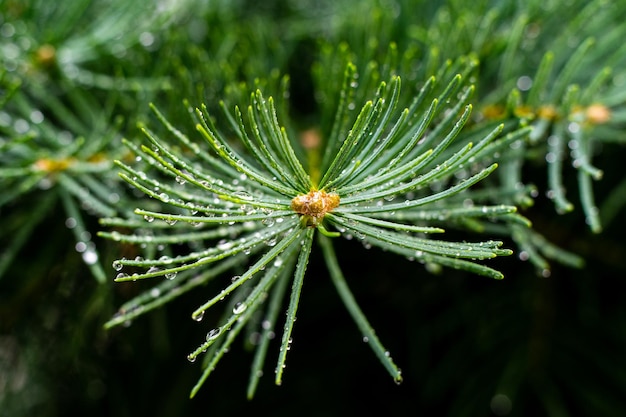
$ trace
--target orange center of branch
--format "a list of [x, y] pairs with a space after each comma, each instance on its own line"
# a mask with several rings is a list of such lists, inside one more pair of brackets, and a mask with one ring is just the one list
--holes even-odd
[[308, 194], [296, 196], [291, 202], [291, 208], [297, 213], [302, 216], [305, 216], [307, 226], [313, 227], [317, 226], [323, 217], [339, 205], [340, 197], [335, 193], [327, 193], [323, 191], [310, 191]]

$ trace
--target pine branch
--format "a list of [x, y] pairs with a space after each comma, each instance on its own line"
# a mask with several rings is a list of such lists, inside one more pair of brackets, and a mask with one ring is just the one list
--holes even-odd
[[[261, 294], [269, 293], [279, 276], [290, 274], [283, 267], [289, 264], [294, 278], [287, 319], [284, 328], [275, 383], [280, 384], [314, 234], [318, 231], [324, 236], [358, 236], [363, 242], [430, 264], [437, 264], [501, 279], [500, 273], [475, 261], [511, 254], [510, 250], [500, 249], [501, 242], [487, 241], [473, 243], [436, 240], [423, 233], [444, 233], [444, 228], [427, 226], [430, 218], [453, 214], [458, 221], [478, 217], [508, 221], [514, 207], [483, 206], [478, 213], [462, 208], [462, 199], [446, 205], [445, 201], [467, 192], [495, 169], [495, 164], [482, 164], [480, 156], [500, 134], [502, 126], [474, 137], [479, 142], [452, 147], [470, 116], [470, 105], [454, 120], [473, 89], [461, 74], [443, 82], [431, 77], [423, 94], [436, 87], [442, 93], [429, 104], [422, 97], [405, 109], [398, 109], [401, 82], [397, 76], [380, 84], [376, 100], [365, 102], [345, 141], [335, 134], [324, 145], [336, 152], [326, 167], [310, 167], [322, 173], [318, 185], [303, 169], [311, 163], [300, 162], [284, 127], [280, 126], [273, 99], [265, 99], [259, 90], [251, 95], [246, 122], [237, 106], [234, 116], [227, 114], [226, 119], [246, 151], [242, 151], [217, 128], [206, 107], [189, 113], [208, 151], [202, 150], [194, 140], [176, 128], [155, 108], [155, 114], [182, 147], [167, 142], [154, 132], [142, 129], [151, 145], [138, 147], [131, 142], [125, 142], [153, 171], [146, 173], [119, 161], [121, 178], [159, 203], [160, 209], [136, 209], [135, 213], [148, 221], [141, 227], [132, 219], [103, 219], [102, 224], [122, 225], [137, 229], [136, 234], [100, 233], [104, 237], [126, 242], [192, 243], [197, 248], [187, 254], [115, 261], [116, 281], [132, 281], [163, 276], [173, 281], [209, 264], [222, 271], [231, 266], [233, 257], [247, 267], [244, 273], [193, 311], [192, 318], [200, 321], [207, 309], [214, 307], [227, 297], [238, 301], [231, 316], [207, 334], [207, 340], [188, 356], [193, 361], [207, 350], [211, 356], [198, 385], [191, 391], [194, 395], [255, 310], [265, 309]], [[381, 360], [399, 382], [399, 372], [377, 340], [345, 285], [328, 237], [321, 239], [331, 274], [345, 303]], [[156, 294], [167, 292], [167, 298], [144, 295], [122, 308], [108, 326], [127, 321], [170, 300], [173, 292], [169, 284], [159, 284]], [[267, 346], [263, 345], [253, 368], [249, 395], [253, 394]], [[460, 91], [459, 102], [446, 109], [446, 102], [453, 91]], [[163, 231], [162, 220], [178, 231], [169, 237], [160, 235]], [[178, 295], [196, 286], [187, 277]], [[477, 173], [458, 175], [467, 164], [473, 165]], [[228, 226], [228, 233], [224, 238], [212, 228]], [[340, 96], [345, 97], [353, 87], [345, 83]], [[308, 150], [323, 155], [330, 154], [317, 146]], [[275, 300], [266, 315], [275, 319]], [[141, 269], [145, 272], [126, 273], [127, 268]], [[346, 125], [341, 118], [334, 121], [340, 126]], [[348, 63], [348, 75], [355, 67]], [[432, 215], [425, 215], [433, 204]], [[379, 164], [381, 158], [390, 163]]]

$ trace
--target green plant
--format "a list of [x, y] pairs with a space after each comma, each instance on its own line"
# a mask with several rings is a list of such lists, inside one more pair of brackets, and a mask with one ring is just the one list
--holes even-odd
[[[276, 381], [280, 383], [291, 335], [299, 349], [308, 348], [308, 317], [329, 311], [336, 294], [315, 294], [327, 274], [360, 332], [394, 380], [407, 380], [390, 398], [411, 390], [409, 402], [429, 412], [445, 405], [450, 415], [483, 415], [487, 403], [497, 415], [502, 395], [512, 400], [518, 415], [613, 413], [623, 408], [624, 373], [613, 366], [623, 348], [623, 312], [618, 301], [624, 247], [620, 235], [626, 182], [620, 169], [624, 140], [626, 68], [624, 4], [605, 0], [479, 1], [470, 3], [457, 0], [229, 1], [142, 2], [83, 0], [59, 4], [37, 0], [0, 0], [0, 369], [0, 374], [30, 383], [15, 395], [0, 377], [0, 409], [12, 415], [55, 415], [55, 406], [81, 398], [82, 405], [102, 412], [97, 395], [115, 395], [116, 414], [129, 414], [129, 403], [160, 407], [157, 388], [148, 383], [170, 345], [175, 371], [186, 370], [180, 344], [186, 323], [177, 314], [189, 307], [193, 331], [206, 326], [207, 339], [188, 358], [202, 358], [204, 371], [193, 396], [237, 339], [254, 354], [247, 395], [253, 396], [274, 346], [279, 350]], [[188, 381], [168, 385], [168, 403], [177, 415], [200, 401], [172, 404]], [[288, 397], [306, 372], [292, 372], [289, 385], [274, 393]], [[323, 304], [298, 308], [301, 287], [305, 297], [323, 297]], [[112, 362], [136, 367], [139, 381], [113, 368]], [[357, 404], [378, 380], [363, 384], [356, 378]], [[77, 367], [89, 368], [89, 384], [78, 388]], [[112, 329], [142, 316], [142, 321], [121, 333]], [[467, 272], [506, 280], [459, 279]], [[234, 405], [219, 393], [204, 399]], [[125, 285], [106, 283], [117, 273], [117, 281], [143, 281]], [[136, 125], [144, 131], [143, 147], [137, 138]], [[220, 368], [235, 376], [233, 362]], [[325, 351], [305, 354], [321, 361]], [[513, 252], [516, 258], [486, 260]], [[336, 374], [347, 379], [349, 363]], [[338, 348], [337, 336], [322, 338]], [[337, 377], [325, 391], [341, 386]], [[269, 396], [257, 395], [255, 407]], [[302, 320], [292, 333], [297, 312]], [[101, 267], [113, 262], [115, 273]]]
[[[228, 297], [226, 316], [207, 334], [206, 341], [187, 357], [191, 361], [210, 349], [201, 380], [192, 392], [193, 396], [238, 335], [246, 326], [259, 327], [259, 338], [248, 394], [251, 398], [261, 373], [270, 337], [276, 329], [280, 306], [291, 277], [293, 281], [276, 372], [275, 384], [280, 384], [310, 252], [316, 235], [334, 285], [364, 337], [396, 382], [401, 381], [401, 374], [362, 313], [348, 288], [331, 241], [338, 236], [359, 241], [367, 248], [374, 246], [428, 265], [431, 269], [446, 266], [500, 279], [503, 274], [476, 261], [513, 253], [498, 241], [456, 242], [429, 238], [444, 231], [443, 224], [481, 228], [482, 223], [496, 220], [528, 226], [513, 206], [473, 204], [475, 196], [470, 188], [486, 177], [498, 166], [489, 160], [495, 150], [525, 139], [530, 130], [523, 128], [498, 138], [504, 126], [462, 135], [472, 108], [467, 103], [473, 90], [466, 77], [453, 71], [472, 72], [473, 60], [462, 60], [459, 64], [443, 67], [437, 77], [432, 76], [421, 85], [418, 93], [408, 108], [400, 109], [400, 77], [394, 76], [380, 85], [376, 96], [367, 101], [353, 120], [350, 109], [355, 92], [357, 73], [353, 63], [346, 66], [331, 133], [326, 140], [310, 130], [299, 143], [291, 128], [280, 126], [274, 98], [265, 98], [259, 90], [252, 94], [249, 107], [230, 113], [225, 103], [222, 118], [230, 122], [228, 132], [217, 128], [205, 107], [190, 110], [190, 116], [209, 151], [170, 124], [161, 113], [153, 109], [174, 143], [143, 127], [150, 144], [139, 147], [130, 142], [124, 142], [141, 159], [142, 170], [118, 161], [123, 179], [161, 204], [134, 210], [148, 222], [141, 225], [136, 219], [104, 218], [103, 225], [137, 229], [136, 233], [103, 232], [99, 235], [121, 242], [148, 246], [186, 244], [190, 252], [152, 250], [150, 258], [121, 259], [114, 262], [118, 282], [160, 277], [169, 279], [124, 305], [107, 326], [124, 323], [216, 277], [221, 271], [242, 269], [222, 290], [192, 312], [192, 319], [201, 320], [206, 310]], [[160, 235], [163, 225], [170, 225], [171, 233]], [[446, 105], [451, 97], [457, 97], [453, 105]], [[239, 142], [229, 140], [234, 135]]]
[[[0, 261], [0, 278], [5, 273], [19, 252], [29, 243], [34, 229], [41, 224], [59, 201], [66, 216], [66, 224], [75, 236], [77, 250], [95, 278], [102, 284], [107, 280], [86, 215], [112, 216], [117, 214], [117, 202], [125, 199], [123, 189], [112, 170], [112, 159], [124, 157], [113, 142], [119, 141], [123, 124], [135, 120], [126, 120], [118, 113], [138, 90], [146, 92], [167, 87], [167, 79], [154, 74], [148, 77], [129, 75], [138, 60], [148, 60], [146, 53], [154, 42], [154, 36], [147, 30], [154, 24], [165, 27], [174, 20], [178, 11], [175, 7], [163, 9], [138, 25], [129, 23], [145, 15], [144, 5], [120, 2], [111, 7], [88, 0], [82, 0], [54, 7], [38, 2], [3, 2], [3, 42], [0, 46], [0, 110], [4, 109], [0, 126], [0, 182], [4, 191], [0, 201], [0, 208], [7, 207], [8, 222], [6, 252]], [[95, 62], [102, 62], [104, 56], [127, 56], [127, 61], [118, 61], [115, 68], [93, 67]], [[14, 210], [12, 206], [33, 198], [37, 201], [32, 211]]]

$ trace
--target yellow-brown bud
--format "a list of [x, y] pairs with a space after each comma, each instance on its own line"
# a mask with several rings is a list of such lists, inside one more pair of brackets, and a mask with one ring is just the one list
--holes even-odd
[[324, 191], [319, 191], [315, 190], [303, 195], [296, 196], [291, 202], [291, 208], [297, 213], [302, 216], [305, 216], [307, 226], [313, 227], [317, 226], [326, 214], [331, 211], [339, 205], [340, 199], [339, 195], [335, 193], [327, 193]]

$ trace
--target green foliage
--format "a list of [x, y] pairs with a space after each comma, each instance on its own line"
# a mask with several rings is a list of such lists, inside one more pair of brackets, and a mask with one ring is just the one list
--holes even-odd
[[[280, 126], [272, 97], [265, 99], [258, 89], [246, 110], [224, 115], [234, 133], [219, 133], [206, 109], [196, 109], [191, 116], [201, 137], [208, 143], [209, 153], [169, 123], [158, 111], [157, 115], [177, 143], [169, 146], [148, 129], [144, 129], [150, 145], [140, 147], [127, 143], [144, 163], [160, 172], [150, 175], [122, 163], [122, 178], [168, 208], [164, 210], [138, 209], [134, 211], [155, 227], [141, 227], [131, 236], [116, 231], [100, 235], [121, 242], [153, 246], [162, 227], [156, 219], [175, 227], [166, 237], [167, 243], [191, 246], [192, 252], [169, 256], [158, 250], [148, 259], [141, 258], [116, 260], [117, 281], [132, 281], [160, 276], [178, 281], [176, 286], [160, 284], [158, 294], [165, 289], [180, 295], [180, 284], [193, 280], [186, 290], [206, 282], [214, 273], [199, 281], [195, 269], [216, 265], [221, 271], [233, 256], [244, 273], [233, 277], [231, 283], [192, 313], [192, 319], [201, 320], [206, 310], [232, 294], [232, 315], [207, 333], [206, 341], [187, 357], [191, 361], [217, 343], [202, 379], [209, 375], [236, 335], [256, 316], [273, 315], [259, 312], [266, 297], [282, 299], [284, 284], [274, 293], [275, 280], [294, 278], [275, 381], [280, 384], [303, 280], [316, 228], [324, 235], [359, 239], [366, 248], [375, 246], [425, 264], [462, 269], [499, 279], [503, 274], [474, 261], [512, 253], [495, 240], [472, 243], [426, 239], [430, 234], [444, 232], [437, 214], [446, 211], [448, 223], [486, 220], [509, 216], [516, 211], [512, 206], [467, 207], [468, 189], [496, 169], [484, 156], [492, 154], [489, 148], [501, 146], [495, 139], [503, 127], [496, 127], [473, 147], [471, 142], [455, 151], [448, 151], [469, 118], [470, 105], [457, 117], [465, 99], [446, 109], [445, 102], [455, 93], [467, 98], [471, 89], [458, 74], [440, 87], [433, 76], [408, 108], [399, 111], [400, 79], [396, 76], [380, 85], [376, 98], [368, 100], [352, 122], [338, 116], [325, 145], [308, 143], [305, 149], [290, 141], [286, 128]], [[335, 251], [328, 240], [322, 239], [327, 261], [344, 299], [350, 299], [349, 309], [369, 343], [395, 379], [401, 381], [400, 373], [354, 302], [337, 264]], [[138, 300], [125, 305], [109, 325], [126, 322], [172, 298], [140, 296]], [[354, 65], [348, 64], [339, 97], [348, 97], [353, 89]], [[103, 225], [138, 228], [136, 220], [103, 219]], [[309, 176], [296, 155], [309, 153], [309, 171], [318, 175]], [[251, 324], [274, 333], [275, 320]], [[337, 115], [346, 115], [351, 103], [340, 99]], [[529, 131], [525, 129], [501, 140], [522, 140]], [[246, 157], [230, 139], [234, 134], [251, 157]], [[252, 368], [252, 387], [262, 368]], [[260, 342], [257, 355], [265, 355], [266, 346]], [[395, 222], [396, 212], [409, 222]], [[130, 268], [142, 268], [145, 272], [125, 272]], [[313, 207], [320, 204], [324, 207], [317, 213]], [[327, 231], [325, 222], [338, 232]], [[301, 211], [294, 202], [302, 200]]]
[[[275, 383], [281, 385], [288, 351], [307, 330], [293, 332], [297, 315], [323, 307], [301, 306], [313, 277], [328, 276], [361, 337], [396, 383], [424, 372], [409, 355], [390, 355], [395, 338], [361, 294], [361, 281], [389, 282], [386, 299], [403, 299], [408, 312], [428, 315], [429, 296], [401, 289], [405, 278], [422, 269], [439, 276], [442, 300], [464, 285], [485, 285], [478, 294], [454, 300], [469, 321], [500, 305], [521, 305], [503, 315], [516, 324], [541, 314], [518, 300], [515, 290], [499, 292], [491, 284], [459, 284], [454, 277], [465, 272], [495, 278], [522, 276], [515, 258], [493, 259], [514, 252], [543, 278], [561, 270], [606, 262], [584, 242], [584, 223], [600, 243], [622, 226], [625, 181], [618, 165], [624, 144], [626, 64], [624, 4], [606, 1], [530, 1], [428, 2], [416, 0], [265, 2], [188, 0], [180, 2], [75, 1], [60, 5], [42, 1], [0, 0], [0, 169], [1, 255], [2, 333], [20, 321], [19, 305], [46, 291], [42, 270], [86, 268], [92, 288], [73, 311], [84, 317], [80, 328], [104, 324], [108, 332], [144, 316], [164, 324], [164, 315], [192, 299], [191, 316], [207, 338], [187, 354], [190, 361], [202, 358], [202, 375], [191, 393], [194, 397], [238, 339], [252, 354], [247, 394], [252, 399], [276, 346]], [[462, 389], [449, 415], [480, 415], [486, 397], [497, 415], [505, 405], [493, 392], [527, 398], [547, 415], [576, 415], [555, 381], [522, 363], [538, 351], [517, 346], [519, 326], [504, 330], [482, 330], [510, 356], [485, 367], [491, 379]], [[423, 400], [441, 398], [454, 379], [454, 366], [467, 370], [464, 349], [484, 361], [467, 336], [448, 352], [444, 342], [439, 364], [429, 368], [434, 382], [423, 390]], [[446, 337], [464, 321], [443, 311], [429, 320], [429, 331]], [[617, 398], [589, 388], [589, 401], [609, 413], [622, 406]], [[604, 363], [600, 375], [611, 375], [611, 387], [624, 387], [624, 376]], [[74, 236], [71, 245], [55, 231], [40, 239], [50, 223]], [[523, 288], [519, 293], [549, 305], [546, 294]], [[607, 255], [619, 260], [619, 241], [603, 244]], [[620, 345], [620, 340], [596, 332], [594, 339]], [[575, 314], [583, 317], [600, 309], [588, 297], [589, 309]], [[555, 362], [551, 372], [568, 374]], [[106, 284], [110, 275], [120, 284]]]

